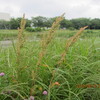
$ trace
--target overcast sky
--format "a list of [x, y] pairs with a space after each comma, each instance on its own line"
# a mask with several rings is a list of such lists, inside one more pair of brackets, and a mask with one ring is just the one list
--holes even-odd
[[22, 16], [23, 13], [25, 13], [27, 18], [31, 18], [33, 16], [38, 16], [53, 17], [58, 16], [65, 12], [66, 13], [65, 17], [69, 19], [70, 18], [77, 18], [81, 17], [94, 18], [100, 18], [100, 0], [0, 0], [0, 12], [3, 12], [10, 13], [11, 17], [18, 17]]

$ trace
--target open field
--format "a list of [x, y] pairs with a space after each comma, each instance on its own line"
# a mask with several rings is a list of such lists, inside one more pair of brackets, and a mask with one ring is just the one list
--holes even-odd
[[[17, 39], [18, 31], [19, 30], [0, 30], [0, 41], [4, 40], [8, 40]], [[56, 38], [57, 37], [64, 38], [62, 37], [67, 38], [68, 38], [74, 35], [78, 30], [59, 30], [56, 32], [57, 34]], [[81, 38], [87, 37], [85, 38], [91, 37], [89, 38], [94, 37], [100, 37], [100, 30], [85, 30], [82, 35]], [[28, 39], [34, 39], [34, 37], [43, 37], [41, 36], [45, 33], [47, 33], [47, 31], [41, 32], [29, 32], [25, 31], [24, 34], [27, 35], [25, 36], [30, 38]]]
[[[57, 30], [55, 34], [56, 34], [52, 41], [51, 42], [48, 46], [45, 54], [42, 60], [42, 65], [38, 66], [37, 63], [39, 58], [39, 54], [41, 50], [41, 38], [44, 36], [42, 35], [48, 33], [48, 31], [44, 32], [35, 33], [35, 32], [32, 33], [24, 32], [26, 36], [27, 41], [24, 43], [24, 47], [21, 50], [21, 54], [19, 59], [20, 65], [17, 61], [16, 41], [11, 47], [10, 45], [6, 48], [0, 47], [0, 73], [4, 73], [4, 75], [0, 77], [0, 100], [22, 100], [27, 99], [31, 96], [34, 96], [35, 99], [29, 99], [32, 100], [100, 100], [100, 30], [85, 30], [82, 34], [78, 41], [71, 46], [66, 54], [64, 62], [61, 64], [57, 64], [61, 57], [61, 55], [65, 49], [66, 43], [67, 40], [75, 34], [78, 30]], [[17, 40], [17, 35], [18, 31], [16, 30], [0, 30], [0, 39], [1, 41], [8, 40]]]

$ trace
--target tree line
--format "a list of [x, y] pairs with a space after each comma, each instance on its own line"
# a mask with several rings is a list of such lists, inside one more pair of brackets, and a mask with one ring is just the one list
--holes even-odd
[[[100, 19], [98, 18], [90, 19], [92, 18], [82, 18], [70, 19], [70, 20], [65, 18], [61, 21], [60, 26], [60, 28], [65, 29], [79, 29], [80, 27], [87, 26], [88, 24], [88, 28], [91, 29], [100, 29]], [[56, 17], [50, 18], [45, 17], [41, 16], [36, 16], [38, 17], [32, 17], [31, 20], [27, 19], [26, 20], [26, 27], [38, 27], [42, 28], [40, 27], [45, 28], [50, 28], [53, 22], [55, 21]], [[17, 29], [20, 25], [21, 18], [11, 18], [10, 21], [8, 21], [0, 20], [0, 29]]]

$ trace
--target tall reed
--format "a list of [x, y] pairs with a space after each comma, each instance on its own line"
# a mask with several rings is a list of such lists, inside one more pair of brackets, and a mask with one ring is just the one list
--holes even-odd
[[51, 28], [48, 34], [46, 35], [48, 36], [44, 36], [41, 42], [42, 49], [39, 54], [39, 58], [37, 64], [37, 65], [41, 65], [41, 62], [46, 52], [46, 50], [52, 39], [54, 38], [55, 32], [59, 27], [61, 21], [63, 20], [64, 15], [63, 13], [60, 17], [56, 18], [55, 22], [53, 23]]
[[63, 63], [63, 62], [65, 59], [66, 54], [71, 46], [76, 42], [81, 35], [82, 33], [88, 26], [84, 26], [86, 27], [80, 28], [80, 29], [76, 34], [69, 39], [68, 40], [66, 44], [64, 52], [61, 54], [61, 58], [58, 62], [57, 64], [59, 65], [59, 64]]
[[22, 19], [21, 20], [20, 27], [18, 29], [18, 35], [17, 46], [16, 51], [17, 57], [16, 61], [17, 65], [16, 69], [17, 73], [16, 77], [17, 79], [17, 83], [19, 79], [20, 81], [21, 79], [21, 70], [24, 69], [23, 65], [22, 64], [23, 60], [22, 55], [23, 57], [22, 53], [22, 49], [25, 42], [25, 35], [23, 34], [26, 22], [25, 18], [25, 14], [24, 14]]
[[25, 41], [25, 37], [23, 33], [25, 26], [26, 22], [25, 18], [25, 14], [24, 14], [20, 24], [20, 28], [18, 28], [18, 35], [17, 48], [17, 63], [20, 64], [21, 60], [21, 50]]

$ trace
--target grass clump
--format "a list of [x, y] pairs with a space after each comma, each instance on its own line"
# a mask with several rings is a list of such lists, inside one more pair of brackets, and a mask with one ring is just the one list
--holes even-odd
[[35, 28], [30, 27], [26, 27], [26, 31], [31, 32], [41, 32], [43, 30], [39, 27]]
[[[85, 38], [79, 39], [79, 37], [81, 33], [86, 27], [82, 28], [78, 33], [74, 35], [74, 33], [78, 31], [70, 31], [58, 30], [59, 24], [63, 17], [63, 16], [59, 17], [53, 25], [51, 29], [48, 33], [48, 34], [44, 33], [45, 36], [42, 39], [41, 46], [40, 44], [40, 40], [38, 41], [25, 41], [25, 37], [23, 33], [25, 25], [25, 18], [23, 17], [19, 31], [17, 44], [13, 45], [12, 47], [4, 48], [0, 48], [0, 96], [0, 100], [23, 100], [27, 99], [42, 100], [100, 100], [100, 91], [99, 87], [100, 79], [100, 75], [99, 71], [100, 67], [99, 54], [100, 56], [99, 49], [99, 40], [100, 40], [98, 36], [91, 35], [91, 38], [87, 37]], [[64, 52], [67, 54], [64, 58], [64, 62], [62, 61], [61, 65], [58, 64], [59, 68], [54, 65], [60, 60], [62, 52]], [[66, 44], [67, 33], [68, 34], [70, 33], [72, 34]], [[15, 50], [15, 46], [17, 47]], [[56, 29], [57, 31], [55, 32]], [[84, 31], [85, 32], [88, 30]]]

